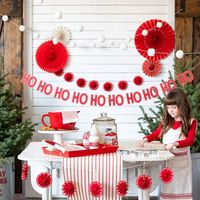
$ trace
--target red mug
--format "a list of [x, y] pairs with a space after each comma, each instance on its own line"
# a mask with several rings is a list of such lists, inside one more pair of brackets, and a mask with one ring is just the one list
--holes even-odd
[[[41, 120], [43, 125], [45, 126], [49, 126], [55, 129], [73, 130], [75, 126], [76, 122], [67, 123], [63, 124], [63, 121], [62, 112], [48, 112], [48, 114], [46, 114], [42, 115], [42, 119]], [[46, 124], [44, 120], [45, 117], [49, 117], [50, 123], [50, 125]]]

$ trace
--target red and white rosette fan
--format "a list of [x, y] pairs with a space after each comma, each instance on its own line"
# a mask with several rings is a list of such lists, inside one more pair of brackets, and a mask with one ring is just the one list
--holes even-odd
[[162, 182], [166, 184], [172, 182], [173, 181], [173, 177], [174, 177], [172, 169], [166, 167], [164, 168], [160, 171], [160, 178]]
[[66, 197], [70, 197], [74, 195], [73, 194], [75, 193], [75, 186], [73, 182], [71, 181], [67, 181], [62, 185], [62, 189], [63, 193]]
[[154, 77], [158, 75], [159, 73], [160, 75], [161, 69], [161, 65], [159, 61], [157, 60], [158, 61], [154, 60], [145, 60], [142, 66], [142, 69], [145, 75], [152, 77]]
[[117, 194], [122, 197], [126, 196], [126, 195], [128, 191], [128, 183], [124, 180], [120, 180], [117, 184]]
[[[135, 39], [135, 45], [139, 53], [144, 57], [148, 59], [152, 59], [153, 58], [156, 60], [160, 60], [165, 58], [166, 57], [173, 51], [174, 47], [175, 36], [174, 32], [172, 28], [167, 22], [157, 19], [153, 19], [145, 22], [136, 30], [134, 41]], [[149, 56], [148, 53], [148, 49], [155, 49], [155, 55], [153, 56]]]
[[54, 73], [59, 71], [64, 68], [67, 62], [68, 58], [68, 53], [65, 47], [62, 43], [58, 42], [57, 44], [53, 44], [53, 42], [51, 41], [46, 41], [39, 46], [36, 52], [36, 61], [39, 67], [43, 70], [47, 72]]
[[95, 197], [100, 197], [103, 193], [103, 188], [101, 184], [97, 181], [94, 181], [90, 183], [89, 186], [89, 190], [91, 195]]
[[37, 176], [36, 181], [37, 185], [42, 188], [46, 188], [50, 186], [52, 182], [52, 178], [51, 175], [47, 174], [49, 173], [43, 172], [41, 173]]
[[28, 166], [27, 162], [25, 162], [22, 167], [21, 178], [22, 180], [26, 180], [28, 175]]
[[146, 190], [150, 189], [150, 188], [152, 185], [152, 180], [150, 176], [145, 174], [138, 176], [136, 180], [136, 184], [138, 188], [142, 190]]

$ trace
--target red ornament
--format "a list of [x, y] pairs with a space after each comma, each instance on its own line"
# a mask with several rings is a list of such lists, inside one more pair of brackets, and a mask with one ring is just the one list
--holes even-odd
[[113, 84], [109, 82], [105, 82], [107, 83], [104, 83], [103, 87], [105, 91], [109, 91], [108, 92], [112, 91], [113, 87]]
[[82, 88], [86, 86], [86, 80], [83, 78], [79, 78], [77, 81], [77, 85]]
[[75, 186], [73, 182], [72, 181], [69, 181], [65, 182], [62, 186], [62, 190], [64, 195], [68, 197], [70, 197], [74, 194], [75, 190]]
[[124, 90], [126, 90], [128, 88], [128, 84], [127, 81], [120, 81], [118, 84], [119, 89]]
[[62, 69], [54, 73], [56, 76], [62, 76], [64, 74], [64, 70]]
[[99, 85], [98, 81], [94, 80], [92, 81], [90, 81], [89, 84], [90, 89], [94, 90], [98, 89]]
[[138, 176], [136, 180], [136, 184], [138, 187], [139, 188], [143, 190], [147, 190], [151, 187], [152, 183], [152, 180], [150, 176], [148, 175], [143, 174], [143, 175]]
[[117, 193], [118, 195], [123, 197], [126, 196], [128, 189], [128, 183], [124, 180], [120, 180], [117, 184]]
[[95, 197], [98, 197], [102, 195], [103, 191], [102, 185], [98, 182], [97, 181], [93, 181], [93, 182], [89, 184], [89, 190], [91, 195]]
[[137, 85], [141, 85], [143, 82], [143, 78], [140, 76], [136, 76], [133, 80], [133, 82]]
[[67, 62], [68, 58], [68, 53], [65, 47], [62, 43], [58, 42], [57, 44], [53, 44], [53, 42], [51, 41], [46, 41], [40, 45], [36, 52], [36, 59], [38, 66], [43, 70], [52, 73], [54, 73], [64, 68]]
[[47, 174], [49, 173], [44, 172], [42, 173], [41, 173], [37, 176], [36, 181], [39, 187], [46, 188], [50, 186], [52, 182], [52, 178], [51, 175]]
[[159, 61], [147, 60], [145, 60], [142, 66], [142, 69], [145, 75], [152, 77], [154, 77], [158, 75], [161, 71], [161, 65]]
[[[158, 60], [162, 59], [166, 57], [173, 51], [174, 47], [174, 39], [175, 37], [174, 32], [170, 25], [166, 22], [161, 20], [155, 19], [151, 20], [149, 20], [143, 23], [137, 30], [135, 36], [135, 45], [139, 53], [143, 56], [148, 59], [150, 59], [155, 58], [153, 59]], [[156, 49], [155, 50], [155, 55], [151, 57], [147, 53], [150, 48]], [[160, 27], [156, 27], [159, 22], [161, 25]], [[147, 34], [143, 34], [142, 35], [143, 31], [147, 31]]]
[[21, 178], [22, 180], [26, 180], [28, 175], [28, 166], [27, 162], [25, 163], [24, 163], [22, 167]]
[[163, 168], [160, 173], [160, 178], [163, 183], [168, 183], [172, 182], [173, 178], [174, 174], [173, 176], [173, 172], [172, 169], [168, 168]]
[[70, 82], [72, 82], [74, 78], [74, 75], [72, 73], [68, 72], [69, 73], [65, 73], [64, 77], [65, 81]]

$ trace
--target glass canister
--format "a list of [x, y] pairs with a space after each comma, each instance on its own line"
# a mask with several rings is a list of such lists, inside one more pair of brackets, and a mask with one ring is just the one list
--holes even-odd
[[97, 118], [93, 119], [93, 121], [92, 125], [95, 124], [97, 128], [99, 136], [99, 142], [102, 144], [106, 143], [105, 142], [105, 135], [109, 132], [107, 131], [111, 131], [117, 133], [117, 124], [115, 123], [115, 119], [107, 116], [107, 113], [101, 113], [101, 116]]

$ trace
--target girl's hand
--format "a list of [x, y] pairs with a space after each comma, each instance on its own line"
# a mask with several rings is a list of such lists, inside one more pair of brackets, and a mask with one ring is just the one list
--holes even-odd
[[139, 143], [140, 147], [144, 147], [144, 143], [148, 142], [148, 139], [147, 138], [143, 138]]
[[171, 144], [167, 144], [165, 147], [165, 149], [171, 151], [172, 150], [174, 146], [172, 142]]

